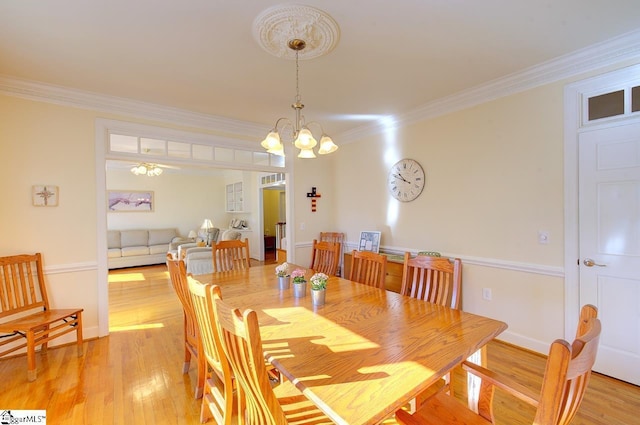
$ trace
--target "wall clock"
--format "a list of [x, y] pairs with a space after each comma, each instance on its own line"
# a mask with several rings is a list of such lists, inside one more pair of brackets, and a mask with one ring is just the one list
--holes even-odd
[[387, 184], [389, 190], [393, 197], [403, 202], [407, 202], [412, 201], [420, 195], [425, 185], [425, 174], [423, 168], [416, 160], [405, 158], [394, 164], [389, 171]]

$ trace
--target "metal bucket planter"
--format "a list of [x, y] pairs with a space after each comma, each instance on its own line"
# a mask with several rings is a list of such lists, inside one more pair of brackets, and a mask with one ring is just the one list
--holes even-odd
[[326, 293], [326, 289], [315, 290], [311, 289], [312, 304], [317, 306], [324, 305], [325, 303]]
[[282, 290], [289, 289], [290, 287], [290, 276], [286, 276], [282, 277], [278, 277], [278, 281], [279, 289]]
[[306, 293], [307, 282], [300, 283], [296, 283], [294, 282], [293, 286], [294, 292], [294, 296], [297, 297], [303, 297], [307, 294]]

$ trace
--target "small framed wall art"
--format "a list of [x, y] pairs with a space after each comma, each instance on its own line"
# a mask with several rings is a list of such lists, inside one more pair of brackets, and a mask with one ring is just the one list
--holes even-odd
[[150, 212], [154, 211], [154, 191], [108, 191], [108, 196], [107, 203], [109, 212]]
[[380, 238], [381, 232], [377, 231], [363, 231], [360, 233], [360, 237], [358, 251], [368, 251], [378, 253], [380, 244]]
[[33, 206], [53, 207], [58, 206], [59, 190], [58, 186], [52, 185], [32, 185], [32, 198]]

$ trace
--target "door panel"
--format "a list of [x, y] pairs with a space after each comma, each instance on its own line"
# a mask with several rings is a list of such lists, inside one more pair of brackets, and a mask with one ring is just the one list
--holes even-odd
[[580, 304], [593, 304], [597, 306], [603, 327], [598, 357], [593, 370], [640, 385], [640, 123], [582, 132], [579, 137], [580, 281]]

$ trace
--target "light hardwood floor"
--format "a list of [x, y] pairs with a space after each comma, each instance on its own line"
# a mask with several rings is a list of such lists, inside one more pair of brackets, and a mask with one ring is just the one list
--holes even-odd
[[[112, 271], [109, 278], [110, 314], [110, 336], [85, 342], [85, 357], [76, 358], [74, 345], [49, 349], [47, 353], [37, 355], [38, 379], [30, 384], [26, 378], [26, 358], [21, 356], [0, 360], [0, 412], [10, 409], [46, 409], [49, 424], [199, 424], [200, 401], [193, 398], [194, 366], [186, 376], [181, 373], [183, 359], [182, 338], [182, 312], [164, 265]], [[579, 413], [573, 424], [592, 425], [625, 425], [640, 424], [640, 388], [594, 373]], [[544, 365], [544, 357], [494, 341], [488, 347], [489, 367], [526, 378], [533, 387], [539, 388]], [[533, 410], [497, 392], [495, 410], [500, 424], [508, 425], [531, 424]], [[462, 373], [455, 372], [454, 388], [458, 396], [464, 396]]]

